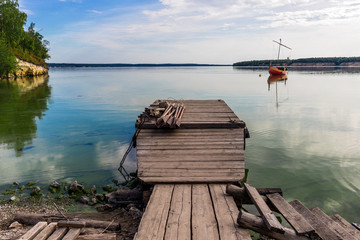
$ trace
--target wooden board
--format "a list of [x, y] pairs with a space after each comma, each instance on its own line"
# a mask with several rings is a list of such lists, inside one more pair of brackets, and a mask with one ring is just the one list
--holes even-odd
[[308, 223], [315, 229], [315, 233], [323, 239], [331, 240], [335, 240], [335, 239], [339, 240], [341, 239], [333, 230], [328, 228], [322, 221], [299, 201], [298, 200], [294, 200], [294, 201], [289, 202], [292, 207], [303, 216]]
[[192, 239], [195, 240], [205, 239], [212, 240], [219, 240], [219, 234], [217, 226], [217, 223], [214, 212], [208, 186], [207, 184], [193, 184], [192, 189], [192, 219], [191, 217], [192, 223]]
[[80, 234], [82, 229], [80, 228], [70, 228], [69, 230], [63, 238], [62, 240], [73, 240], [77, 239], [77, 238]]
[[299, 235], [305, 235], [311, 233], [315, 231], [311, 225], [289, 204], [279, 193], [273, 193], [275, 194], [270, 194], [266, 195], [271, 202], [291, 225], [297, 233]]
[[326, 214], [320, 209], [317, 207], [310, 210], [329, 228], [336, 232], [338, 236], [339, 236], [343, 239], [352, 240], [356, 240], [356, 238], [349, 233], [340, 225], [336, 222], [334, 221]]
[[339, 215], [337, 214], [333, 215], [335, 216], [331, 216], [331, 219], [336, 222], [344, 228], [349, 233], [354, 237], [359, 240], [360, 240], [360, 231], [357, 229], [351, 224]]
[[174, 186], [173, 184], [163, 184], [159, 185], [155, 185], [154, 189], [139, 226], [139, 230], [134, 238], [135, 240], [156, 239], [163, 239], [165, 231], [165, 228], [170, 207], [171, 200], [173, 192]]
[[166, 229], [165, 240], [191, 240], [191, 196], [192, 188], [190, 184], [178, 184], [174, 186], [173, 197], [172, 195], [171, 205], [168, 217]]
[[68, 228], [64, 227], [59, 227], [61, 228], [57, 228], [55, 231], [47, 240], [59, 240], [63, 238], [64, 237], [68, 230]]
[[234, 201], [231, 196], [226, 195], [226, 185], [222, 184], [209, 184], [213, 206], [215, 211], [216, 217], [218, 224], [220, 239], [229, 240], [234, 240], [238, 239], [251, 240], [251, 236], [247, 230], [240, 227], [236, 222], [239, 212]]
[[51, 223], [50, 223], [33, 239], [36, 240], [44, 240], [48, 238], [55, 230], [57, 226], [57, 223], [53, 222]]
[[284, 230], [282, 226], [278, 221], [276, 217], [272, 212], [256, 189], [250, 185], [245, 183], [244, 185], [247, 192], [256, 207], [261, 215], [268, 229], [279, 233], [284, 233]]
[[39, 222], [34, 226], [27, 232], [21, 237], [20, 236], [19, 240], [25, 240], [32, 239], [47, 226], [47, 222]]

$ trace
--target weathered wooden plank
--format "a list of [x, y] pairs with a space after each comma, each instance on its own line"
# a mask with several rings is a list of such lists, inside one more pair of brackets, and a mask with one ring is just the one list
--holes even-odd
[[35, 240], [44, 240], [48, 238], [55, 230], [57, 226], [57, 223], [55, 222], [51, 222], [53, 223], [50, 223], [39, 233], [38, 234], [34, 239]]
[[276, 217], [272, 212], [255, 188], [250, 185], [245, 183], [244, 185], [247, 192], [256, 207], [261, 215], [266, 225], [269, 230], [281, 233], [285, 233], [283, 227], [278, 221]]
[[138, 136], [138, 139], [140, 139], [144, 141], [159, 140], [157, 141], [164, 140], [171, 140], [182, 141], [193, 140], [191, 141], [200, 140], [215, 140], [220, 141], [228, 139], [230, 139], [233, 141], [241, 141], [244, 139], [243, 135], [232, 135], [232, 136], [224, 134], [222, 135], [213, 135], [211, 134], [207, 135], [203, 134], [205, 135], [200, 135], [184, 136], [186, 135], [181, 136], [173, 135], [165, 135], [161, 136], [153, 135]]
[[206, 184], [193, 184], [192, 187], [192, 239], [195, 240], [205, 239], [212, 240], [219, 240], [219, 234], [217, 226], [217, 222], [215, 216], [208, 187]]
[[206, 145], [171, 145], [165, 146], [167, 145], [144, 146], [138, 145], [137, 148], [139, 150], [189, 150], [208, 149], [217, 149], [221, 150], [222, 149], [235, 149], [242, 150], [243, 148], [243, 146], [239, 144], [238, 145], [230, 144], [210, 144]]
[[174, 187], [168, 219], [167, 223], [165, 236], [164, 240], [191, 240], [191, 184], [178, 184], [174, 186]]
[[331, 215], [331, 219], [336, 222], [344, 228], [348, 232], [357, 239], [360, 240], [360, 231], [356, 229], [353, 225], [344, 219], [344, 218], [337, 214], [336, 214], [332, 216]]
[[224, 176], [219, 177], [215, 176], [197, 177], [198, 176], [186, 177], [141, 177], [141, 180], [145, 182], [150, 184], [153, 183], [209, 183], [207, 182], [216, 183], [234, 183], [239, 181], [243, 179], [245, 174], [244, 172], [242, 175], [241, 173], [241, 177], [235, 176], [228, 176], [230, 177]]
[[317, 207], [314, 208], [310, 211], [315, 214], [319, 220], [320, 219], [329, 229], [331, 229], [335, 232], [343, 239], [352, 240], [356, 240], [356, 238], [354, 237], [349, 233], [340, 225], [334, 221], [326, 214], [320, 209]]
[[27, 232], [21, 237], [20, 236], [19, 240], [30, 240], [32, 239], [47, 226], [47, 222], [39, 222], [35, 225]]
[[160, 184], [155, 186], [153, 192], [151, 195], [150, 199], [144, 214], [142, 218], [139, 226], [138, 231], [134, 239], [136, 240], [153, 239], [163, 239], [165, 232], [165, 228], [170, 207], [171, 200], [173, 192], [174, 184]]
[[241, 178], [241, 176], [242, 176], [240, 171], [245, 169], [237, 169], [238, 171], [234, 172], [236, 171], [230, 172], [231, 171], [225, 172], [219, 172], [209, 173], [206, 169], [202, 171], [188, 171], [184, 172], [180, 170], [175, 170], [168, 172], [166, 172], [144, 171], [138, 174], [140, 178], [147, 177], [194, 177], [192, 176], [201, 177], [206, 177], [210, 176], [217, 177], [228, 177]]
[[158, 155], [163, 155], [167, 156], [178, 155], [183, 155], [188, 154], [195, 155], [214, 154], [241, 154], [245, 151], [241, 149], [214, 149], [216, 150], [210, 149], [199, 149], [197, 150], [150, 150], [152, 151], [146, 150], [137, 150], [137, 154], [138, 156], [153, 155], [151, 156]]
[[59, 240], [63, 238], [67, 232], [68, 230], [68, 228], [64, 227], [58, 227], [51, 235], [47, 240]]
[[167, 139], [168, 141], [164, 140], [160, 138], [151, 140], [150, 142], [150, 139], [137, 139], [137, 147], [142, 146], [149, 146], [160, 145], [173, 146], [171, 145], [179, 146], [183, 146], [192, 145], [201, 146], [221, 144], [228, 145], [243, 145], [244, 143], [244, 139], [242, 138], [237, 140], [229, 137], [230, 138], [224, 139], [203, 139], [204, 141], [195, 140], [191, 138], [190, 139], [182, 140], [171, 139]]
[[150, 176], [200, 176], [229, 176], [232, 174], [239, 174], [239, 171], [244, 170], [244, 167], [239, 170], [240, 169], [237, 168], [233, 169], [151, 169], [139, 170], [138, 173], [139, 176], [145, 176], [143, 177]]
[[315, 234], [322, 238], [323, 239], [329, 240], [342, 239], [331, 229], [330, 229], [321, 221], [307, 208], [299, 201], [295, 200], [288, 203], [303, 216], [308, 223], [315, 229]]
[[161, 156], [145, 157], [147, 156], [138, 157], [138, 162], [190, 162], [194, 163], [201, 162], [216, 162], [229, 161], [233, 161], [244, 162], [244, 158], [241, 156], [232, 155], [228, 155], [220, 157], [219, 155], [218, 159], [216, 156], [205, 156], [199, 157], [199, 155], [195, 156], [184, 156], [183, 159], [179, 156], [180, 157], [175, 157], [171, 156], [171, 159], [166, 160], [166, 158], [170, 158], [168, 157]]
[[193, 162], [146, 162], [142, 161], [144, 162], [138, 163], [138, 168], [139, 170], [152, 169], [197, 169], [199, 168], [204, 169], [208, 168], [206, 169], [231, 168], [244, 168], [244, 162], [234, 161], [209, 162], [199, 161], [195, 166]]
[[198, 156], [200, 155], [185, 155], [181, 156], [179, 155], [168, 157], [170, 156], [138, 156], [138, 162], [144, 162], [142, 161], [149, 162], [163, 162], [161, 161], [170, 162], [177, 162], [181, 161], [185, 162], [210, 161], [244, 161], [244, 154], [234, 154], [218, 155], [212, 154], [214, 155], [201, 155], [201, 157]]
[[78, 239], [76, 238], [80, 235], [82, 228], [70, 228], [69, 230], [63, 238], [62, 240], [73, 240]]
[[236, 128], [236, 129], [231, 128], [227, 129], [222, 128], [220, 129], [212, 128], [214, 129], [181, 129], [183, 128], [177, 129], [163, 129], [159, 128], [161, 129], [141, 129], [141, 130], [140, 134], [151, 133], [162, 133], [169, 134], [174, 133], [172, 134], [193, 133], [199, 133], [197, 134], [206, 133], [210, 133], [208, 132], [217, 133], [240, 133], [244, 131], [241, 129]]
[[225, 240], [229, 240], [246, 239], [251, 240], [250, 234], [246, 229], [240, 228], [236, 222], [236, 218], [237, 217], [233, 218], [233, 213], [234, 209], [233, 206], [229, 206], [230, 201], [227, 197], [225, 191], [225, 184], [209, 184], [213, 206], [215, 211], [216, 217], [218, 224], [220, 239]]
[[270, 194], [266, 195], [271, 202], [278, 210], [296, 231], [298, 235], [305, 235], [311, 233], [315, 231], [313, 227], [291, 206], [279, 193], [273, 193], [275, 194]]
[[169, 139], [166, 140], [162, 139], [152, 139], [154, 140], [146, 139], [138, 139], [137, 142], [137, 146], [154, 145], [169, 145], [167, 146], [176, 145], [201, 145], [212, 144], [216, 144], [216, 142], [220, 142], [228, 144], [238, 144], [242, 146], [244, 145], [244, 140], [243, 138], [239, 139], [235, 139], [227, 138], [219, 139], [213, 138], [215, 139], [181, 139], [183, 140]]
[[102, 234], [81, 235], [77, 237], [77, 240], [116, 240], [116, 233], [100, 233]]
[[292, 229], [284, 227], [284, 233], [280, 233], [269, 230], [266, 225], [263, 219], [262, 218], [246, 212], [245, 211], [241, 211], [238, 218], [237, 219], [238, 224], [243, 227], [254, 231], [278, 240], [309, 240], [310, 238], [303, 236], [297, 235], [295, 231]]

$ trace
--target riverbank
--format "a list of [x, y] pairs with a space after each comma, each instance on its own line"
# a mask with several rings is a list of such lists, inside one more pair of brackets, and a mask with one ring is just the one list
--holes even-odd
[[[332, 66], [360, 66], [360, 57], [328, 57], [324, 58], [311, 58], [289, 59], [281, 59], [277, 61], [273, 61], [274, 63], [272, 64], [275, 64], [292, 66], [296, 67], [301, 66], [309, 67], [309, 66], [313, 67]], [[251, 61], [243, 61], [234, 63], [233, 66], [269, 66], [270, 61], [272, 60], [253, 60]]]
[[0, 201], [0, 239], [3, 240], [17, 239], [31, 229], [32, 225], [27, 225], [16, 221], [17, 214], [40, 214], [44, 216], [57, 216], [61, 217], [61, 214], [65, 215], [67, 218], [74, 219], [78, 218], [83, 220], [115, 222], [121, 226], [121, 230], [117, 231], [104, 230], [103, 228], [87, 228], [82, 231], [81, 235], [85, 240], [87, 235], [102, 234], [105, 235], [111, 233], [119, 239], [129, 240], [133, 238], [136, 232], [142, 216], [142, 211], [135, 206], [130, 205], [110, 211], [100, 212], [93, 207], [75, 202], [72, 198], [57, 199], [59, 200], [47, 199], [36, 200], [28, 198], [16, 202]]

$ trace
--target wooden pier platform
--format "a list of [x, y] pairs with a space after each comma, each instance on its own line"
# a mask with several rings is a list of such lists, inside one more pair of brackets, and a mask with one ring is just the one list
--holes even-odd
[[[138, 173], [138, 177], [146, 183], [220, 183], [237, 182], [244, 178], [245, 171], [244, 154], [246, 130], [245, 123], [239, 119], [223, 100], [186, 100], [182, 101], [186, 108], [182, 120], [180, 129], [160, 129], [155, 126], [156, 119], [154, 118], [144, 122], [141, 127], [142, 128], [137, 138], [136, 149], [137, 147]], [[158, 102], [154, 102], [151, 106], [155, 106]]]
[[[261, 191], [247, 184], [242, 188], [229, 184], [238, 182], [245, 177], [245, 164], [244, 159], [245, 139], [248, 135], [245, 123], [239, 119], [223, 100], [208, 100], [204, 101], [188, 100], [183, 102], [186, 108], [183, 117], [181, 127], [177, 129], [163, 128], [158, 129], [156, 125], [157, 119], [149, 117], [144, 121], [145, 114], [139, 117], [136, 125], [140, 131], [136, 140], [138, 167], [138, 176], [143, 182], [155, 184], [153, 191], [140, 224], [135, 240], [232, 240], [252, 239], [247, 229], [281, 240], [338, 239], [360, 240], [360, 232], [338, 215], [330, 217], [317, 208], [309, 210], [298, 201], [287, 202], [278, 192]], [[246, 212], [238, 210], [242, 203], [255, 204], [260, 217]], [[284, 227], [277, 219], [275, 212], [282, 215], [293, 228]], [[159, 108], [159, 101], [155, 101], [150, 107], [154, 111]]]

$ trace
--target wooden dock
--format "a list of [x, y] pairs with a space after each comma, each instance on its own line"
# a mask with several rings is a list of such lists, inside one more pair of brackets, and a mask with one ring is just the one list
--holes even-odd
[[[180, 128], [176, 129], [164, 128], [156, 128], [157, 119], [144, 114], [139, 117], [136, 125], [139, 131], [136, 142], [138, 165], [138, 176], [143, 182], [155, 184], [154, 189], [142, 218], [135, 240], [181, 240], [230, 240], [251, 239], [248, 229], [276, 239], [287, 240], [324, 239], [347, 239], [351, 240], [360, 239], [360, 232], [344, 219], [337, 215], [330, 217], [317, 208], [308, 209], [298, 201], [287, 202], [282, 196], [282, 192], [257, 189], [248, 184], [241, 188], [230, 183], [237, 183], [244, 178], [245, 172], [244, 152], [245, 146], [245, 139], [248, 135], [246, 126], [222, 100], [209, 100], [203, 101], [187, 100], [182, 102], [186, 107]], [[260, 217], [240, 210], [242, 203], [254, 204], [259, 212]], [[283, 226], [278, 220], [275, 214], [281, 214], [290, 224], [291, 228]], [[159, 108], [159, 101], [155, 101], [149, 108], [154, 111]]]
[[[245, 173], [244, 155], [246, 128], [245, 123], [239, 119], [223, 100], [208, 100], [202, 101], [188, 100], [183, 102], [186, 107], [182, 120], [181, 128], [177, 129], [158, 129], [155, 125], [156, 119], [154, 118], [144, 123], [138, 136], [136, 145], [137, 149], [138, 171], [138, 177], [146, 183], [220, 183], [237, 182], [243, 178]], [[150, 107], [156, 105], [155, 101]]]

